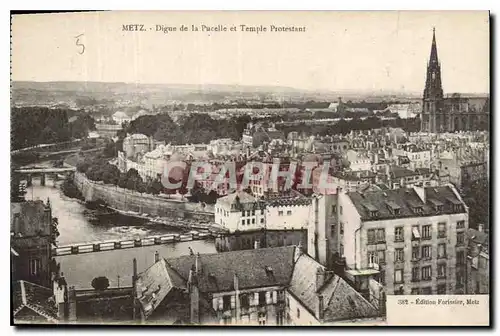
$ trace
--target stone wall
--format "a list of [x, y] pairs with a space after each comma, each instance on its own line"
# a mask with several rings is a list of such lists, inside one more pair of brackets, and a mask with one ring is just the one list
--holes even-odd
[[116, 186], [103, 184], [100, 182], [94, 182], [89, 180], [81, 173], [75, 171], [74, 178], [74, 182], [77, 187], [82, 193], [86, 201], [93, 201], [102, 200], [109, 206], [118, 210], [135, 212], [141, 214], [149, 214], [150, 216], [186, 218], [209, 222], [214, 222], [214, 209], [213, 205], [204, 205], [197, 203], [190, 203], [147, 194], [143, 194]]

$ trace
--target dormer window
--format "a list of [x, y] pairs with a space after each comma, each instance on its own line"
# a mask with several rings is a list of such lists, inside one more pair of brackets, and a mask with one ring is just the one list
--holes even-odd
[[422, 214], [423, 212], [423, 208], [418, 206], [419, 207], [414, 207], [413, 210], [414, 213], [417, 214]]

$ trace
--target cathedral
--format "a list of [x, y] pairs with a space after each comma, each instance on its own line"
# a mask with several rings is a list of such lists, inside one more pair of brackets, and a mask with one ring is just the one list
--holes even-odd
[[444, 97], [441, 78], [441, 66], [438, 57], [435, 29], [433, 29], [433, 36], [430, 57], [427, 67], [427, 71], [425, 87], [423, 95], [423, 99], [421, 119], [421, 131], [432, 133], [483, 130], [488, 130], [489, 126], [490, 107], [489, 96], [480, 96], [468, 97], [455, 93]]

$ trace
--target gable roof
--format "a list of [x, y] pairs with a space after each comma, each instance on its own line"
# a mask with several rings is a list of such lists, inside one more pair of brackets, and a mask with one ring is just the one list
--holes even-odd
[[[269, 248], [235, 251], [211, 254], [181, 256], [177, 258], [166, 259], [166, 263], [173, 271], [177, 272], [182, 279], [187, 282], [190, 270], [198, 258], [199, 267], [198, 276], [199, 289], [203, 293], [231, 291], [234, 290], [234, 275], [237, 274], [239, 289], [276, 286], [279, 285], [283, 286], [289, 283], [293, 268], [293, 259], [295, 246], [284, 246], [286, 247]], [[267, 266], [273, 271], [265, 271]]]
[[323, 290], [322, 289], [325, 310], [324, 311], [324, 322], [331, 322], [343, 320], [347, 320], [370, 317], [374, 317], [379, 315], [377, 309], [370, 303], [359, 293], [355, 290], [343, 279], [336, 275], [335, 276]]
[[[52, 290], [48, 288], [25, 281], [21, 280], [14, 283], [12, 288], [13, 306], [13, 312], [14, 320], [16, 320], [16, 315], [24, 309], [29, 309], [34, 314], [42, 317], [49, 322], [57, 322], [57, 309], [55, 303], [52, 299]], [[20, 318], [21, 322], [24, 319]]]
[[[306, 254], [302, 254], [296, 262], [290, 283], [289, 290], [312, 314], [318, 318], [317, 314], [317, 310], [319, 306], [319, 295], [323, 296], [323, 323], [341, 320], [378, 316], [378, 312], [374, 306], [370, 303], [344, 280], [336, 274], [328, 273], [324, 267], [312, 258]], [[324, 273], [325, 279], [324, 283], [320, 284], [316, 282], [316, 274], [320, 270]]]

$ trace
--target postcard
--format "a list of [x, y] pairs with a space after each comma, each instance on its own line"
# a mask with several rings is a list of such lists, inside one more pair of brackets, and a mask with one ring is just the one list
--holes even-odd
[[489, 196], [490, 182], [490, 24], [488, 11], [220, 11], [94, 11], [11, 15], [11, 192], [10, 237], [12, 324], [178, 326], [480, 326], [490, 326]]

